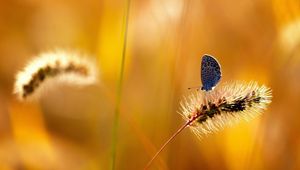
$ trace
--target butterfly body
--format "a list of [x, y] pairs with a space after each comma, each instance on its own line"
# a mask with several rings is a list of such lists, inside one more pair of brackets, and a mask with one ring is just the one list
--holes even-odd
[[202, 85], [201, 90], [208, 91], [212, 90], [217, 84], [220, 81], [221, 77], [221, 69], [220, 65], [217, 60], [213, 57], [209, 55], [205, 55], [202, 57], [201, 68], [201, 77]]

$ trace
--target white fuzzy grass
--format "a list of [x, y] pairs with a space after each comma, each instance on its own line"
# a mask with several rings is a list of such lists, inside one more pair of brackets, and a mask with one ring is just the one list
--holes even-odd
[[[97, 82], [98, 74], [98, 70], [95, 64], [96, 62], [84, 56], [84, 58], [77, 53], [66, 51], [61, 50], [57, 50], [52, 52], [43, 53], [39, 55], [30, 61], [23, 70], [17, 73], [14, 88], [14, 93], [17, 94], [19, 99], [24, 99], [29, 100], [39, 98], [49, 88], [56, 85], [58, 83], [65, 83], [73, 85], [82, 86], [94, 84]], [[32, 94], [31, 94], [25, 98], [23, 97], [24, 91], [23, 86], [29, 83], [32, 79], [33, 75], [37, 73], [39, 69], [44, 69], [48, 66], [55, 68], [62, 69], [67, 67], [71, 64], [75, 66], [75, 67], [79, 66], [84, 68], [88, 71], [86, 75], [79, 74], [75, 72], [62, 72], [52, 77], [45, 78], [45, 80], [34, 90]], [[59, 65], [56, 64], [59, 62]]]
[[208, 118], [204, 121], [200, 123], [196, 120], [192, 123], [190, 125], [191, 130], [200, 138], [208, 134], [218, 131], [222, 129], [226, 126], [231, 126], [243, 120], [249, 121], [261, 114], [271, 102], [272, 95], [271, 93], [271, 89], [263, 85], [259, 86], [256, 82], [245, 83], [239, 82], [232, 83], [228, 83], [223, 86], [217, 86], [214, 90], [207, 92], [200, 91], [192, 92], [189, 96], [184, 98], [180, 103], [181, 107], [180, 112], [179, 112], [187, 122], [191, 117], [195, 116], [196, 111], [201, 109], [202, 105], [207, 105], [208, 101], [214, 103], [218, 103], [219, 100], [225, 97], [227, 102], [231, 103], [240, 98], [246, 97], [250, 93], [255, 92], [256, 96], [261, 98], [260, 103], [252, 103], [252, 106], [247, 106], [245, 110], [237, 112], [225, 112], [221, 111], [221, 114], [215, 114], [213, 118]]

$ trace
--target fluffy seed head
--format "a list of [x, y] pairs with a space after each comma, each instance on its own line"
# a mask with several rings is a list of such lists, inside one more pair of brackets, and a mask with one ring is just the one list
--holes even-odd
[[194, 119], [194, 120], [190, 125], [192, 131], [200, 138], [204, 135], [217, 131], [224, 128], [224, 126], [231, 125], [235, 124], [241, 120], [250, 120], [258, 115], [262, 113], [271, 102], [272, 95], [271, 93], [271, 89], [265, 86], [260, 86], [255, 82], [246, 83], [234, 82], [235, 83], [226, 84], [223, 86], [219, 86], [215, 89], [211, 91], [207, 92], [200, 91], [192, 92], [188, 97], [184, 98], [181, 102], [181, 109], [180, 113], [186, 121]]
[[93, 84], [97, 82], [97, 68], [94, 63], [86, 58], [80, 57], [77, 53], [73, 53], [64, 51], [53, 51], [55, 52], [43, 53], [41, 54], [31, 61], [28, 64], [25, 68], [16, 75], [16, 79], [14, 87], [14, 93], [16, 93], [20, 99], [35, 98], [40, 96], [42, 91], [49, 87], [49, 84], [59, 83], [60, 82], [78, 85], [88, 85]]

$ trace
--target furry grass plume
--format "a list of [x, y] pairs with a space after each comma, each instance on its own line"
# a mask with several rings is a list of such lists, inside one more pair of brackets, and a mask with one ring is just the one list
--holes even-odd
[[53, 52], [43, 53], [39, 55], [31, 61], [28, 64], [25, 68], [16, 75], [16, 79], [14, 87], [14, 93], [17, 94], [20, 100], [33, 99], [41, 96], [42, 93], [52, 84], [60, 82], [72, 84], [80, 86], [93, 84], [97, 82], [97, 77], [98, 75], [97, 68], [93, 61], [88, 60], [88, 58], [84, 58], [75, 53], [57, 50]]
[[256, 82], [245, 83], [237, 82], [225, 84], [224, 86], [219, 86], [215, 89], [209, 92], [199, 91], [194, 91], [186, 97], [184, 97], [180, 104], [180, 110], [179, 112], [186, 121], [186, 123], [174, 133], [172, 137], [165, 143], [148, 163], [145, 168], [146, 169], [150, 166], [153, 161], [171, 140], [187, 127], [190, 127], [200, 140], [204, 135], [212, 133], [220, 130], [227, 126], [230, 126], [235, 124], [242, 120], [248, 121], [260, 115], [267, 107], [271, 102], [272, 96], [271, 89], [263, 85], [259, 86]]
[[200, 138], [204, 135], [215, 132], [222, 129], [228, 125], [233, 125], [237, 123], [241, 120], [249, 121], [262, 113], [270, 103], [272, 98], [271, 89], [265, 86], [259, 86], [256, 82], [244, 83], [234, 82], [236, 83], [227, 84], [223, 86], [217, 88], [213, 91], [207, 93], [199, 92], [195, 92], [184, 98], [181, 103], [181, 111], [179, 112], [183, 117], [187, 121], [194, 119], [189, 125], [194, 133]]

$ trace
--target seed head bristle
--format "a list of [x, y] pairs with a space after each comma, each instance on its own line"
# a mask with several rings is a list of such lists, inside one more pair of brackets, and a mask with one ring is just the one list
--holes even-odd
[[16, 75], [16, 79], [14, 87], [14, 93], [18, 95], [19, 99], [23, 100], [30, 98], [35, 98], [40, 96], [42, 91], [43, 91], [51, 84], [60, 82], [78, 85], [88, 85], [93, 84], [97, 82], [97, 68], [94, 63], [86, 58], [80, 57], [77, 53], [73, 53], [64, 51], [53, 51], [55, 52], [43, 53], [41, 54], [31, 61], [28, 64], [25, 68]]
[[184, 98], [181, 102], [181, 109], [180, 113], [184, 119], [188, 121], [196, 117], [196, 118], [190, 125], [192, 131], [200, 138], [204, 135], [223, 129], [226, 125], [233, 125], [237, 123], [241, 120], [249, 121], [262, 113], [266, 108], [271, 101], [272, 96], [271, 89], [263, 85], [259, 86], [256, 82], [244, 83], [236, 82], [234, 83], [226, 84], [223, 86], [219, 86], [212, 91], [208, 92], [198, 91], [192, 92], [189, 96]]

